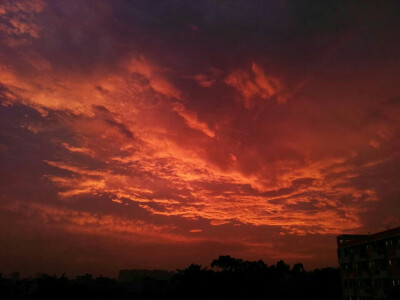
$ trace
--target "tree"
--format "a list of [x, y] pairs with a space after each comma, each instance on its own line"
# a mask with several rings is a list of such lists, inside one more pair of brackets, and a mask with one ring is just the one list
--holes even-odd
[[233, 258], [228, 255], [226, 256], [219, 256], [219, 258], [212, 261], [211, 266], [212, 268], [216, 268], [223, 271], [234, 271], [238, 270], [243, 262], [242, 259], [237, 259]]
[[292, 271], [295, 273], [304, 273], [305, 271], [304, 267], [302, 263], [297, 263], [293, 266]]
[[282, 260], [281, 260], [276, 263], [276, 269], [277, 271], [282, 273], [283, 274], [288, 273], [290, 269], [290, 266], [287, 264]]

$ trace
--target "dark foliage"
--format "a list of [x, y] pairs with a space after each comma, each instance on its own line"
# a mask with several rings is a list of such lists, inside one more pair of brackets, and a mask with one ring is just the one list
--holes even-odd
[[178, 270], [169, 281], [144, 278], [130, 282], [119, 282], [112, 279], [101, 277], [93, 279], [88, 275], [79, 277], [75, 280], [70, 280], [63, 276], [59, 277], [43, 275], [33, 280], [22, 280], [0, 279], [0, 299], [154, 299], [282, 299], [342, 299], [339, 273], [338, 269], [328, 268], [306, 272], [302, 264], [295, 264], [292, 269], [282, 260], [271, 266], [267, 266], [263, 261], [246, 261], [228, 256], [221, 256], [211, 262], [211, 269], [193, 264], [183, 270]]
[[187, 269], [178, 271], [172, 281], [177, 284], [175, 290], [177, 299], [289, 299], [342, 299], [339, 269], [327, 268], [310, 272], [306, 272], [302, 264], [295, 264], [292, 269], [284, 261], [280, 261], [269, 267], [261, 260], [251, 262], [233, 258], [229, 256], [221, 256], [211, 263], [212, 271], [197, 265], [191, 265]]

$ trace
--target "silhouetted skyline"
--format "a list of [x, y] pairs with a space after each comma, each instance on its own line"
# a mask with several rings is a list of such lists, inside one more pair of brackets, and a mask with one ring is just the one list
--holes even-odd
[[69, 299], [79, 297], [79, 299], [218, 299], [268, 299], [272, 300], [299, 299], [311, 299], [342, 300], [341, 294], [339, 269], [329, 268], [306, 271], [301, 263], [297, 263], [292, 267], [281, 260], [275, 264], [268, 266], [262, 260], [254, 261], [248, 261], [226, 255], [214, 259], [208, 266], [192, 264], [184, 269], [171, 273], [160, 270], [121, 270], [117, 280], [101, 276], [96, 278], [91, 274], [86, 274], [70, 280], [64, 273], [61, 277], [42, 274], [33, 279], [0, 279], [0, 297], [5, 300], [18, 299]]

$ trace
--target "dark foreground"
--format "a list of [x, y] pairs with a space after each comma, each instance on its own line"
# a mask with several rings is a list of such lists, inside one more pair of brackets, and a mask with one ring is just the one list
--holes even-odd
[[82, 276], [74, 280], [69, 279], [64, 276], [59, 277], [46, 275], [42, 275], [35, 279], [26, 279], [20, 280], [0, 279], [0, 299], [139, 299], [315, 299], [338, 300], [342, 298], [339, 270], [332, 268], [317, 269], [309, 272], [305, 271], [302, 264], [295, 264], [292, 268], [282, 261], [269, 267], [261, 261], [244, 261], [226, 256], [222, 256], [212, 262], [210, 269], [193, 264], [183, 270], [179, 270], [168, 279], [162, 280], [148, 277], [131, 279], [117, 280], [101, 277], [93, 279], [89, 276]]

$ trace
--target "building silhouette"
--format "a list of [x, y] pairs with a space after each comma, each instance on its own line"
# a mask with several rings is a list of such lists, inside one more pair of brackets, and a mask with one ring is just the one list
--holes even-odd
[[340, 267], [342, 287], [344, 300], [359, 300], [386, 299], [395, 293], [400, 289], [400, 227], [397, 228], [373, 234], [363, 235], [353, 235], [345, 234], [337, 237], [338, 257]]

